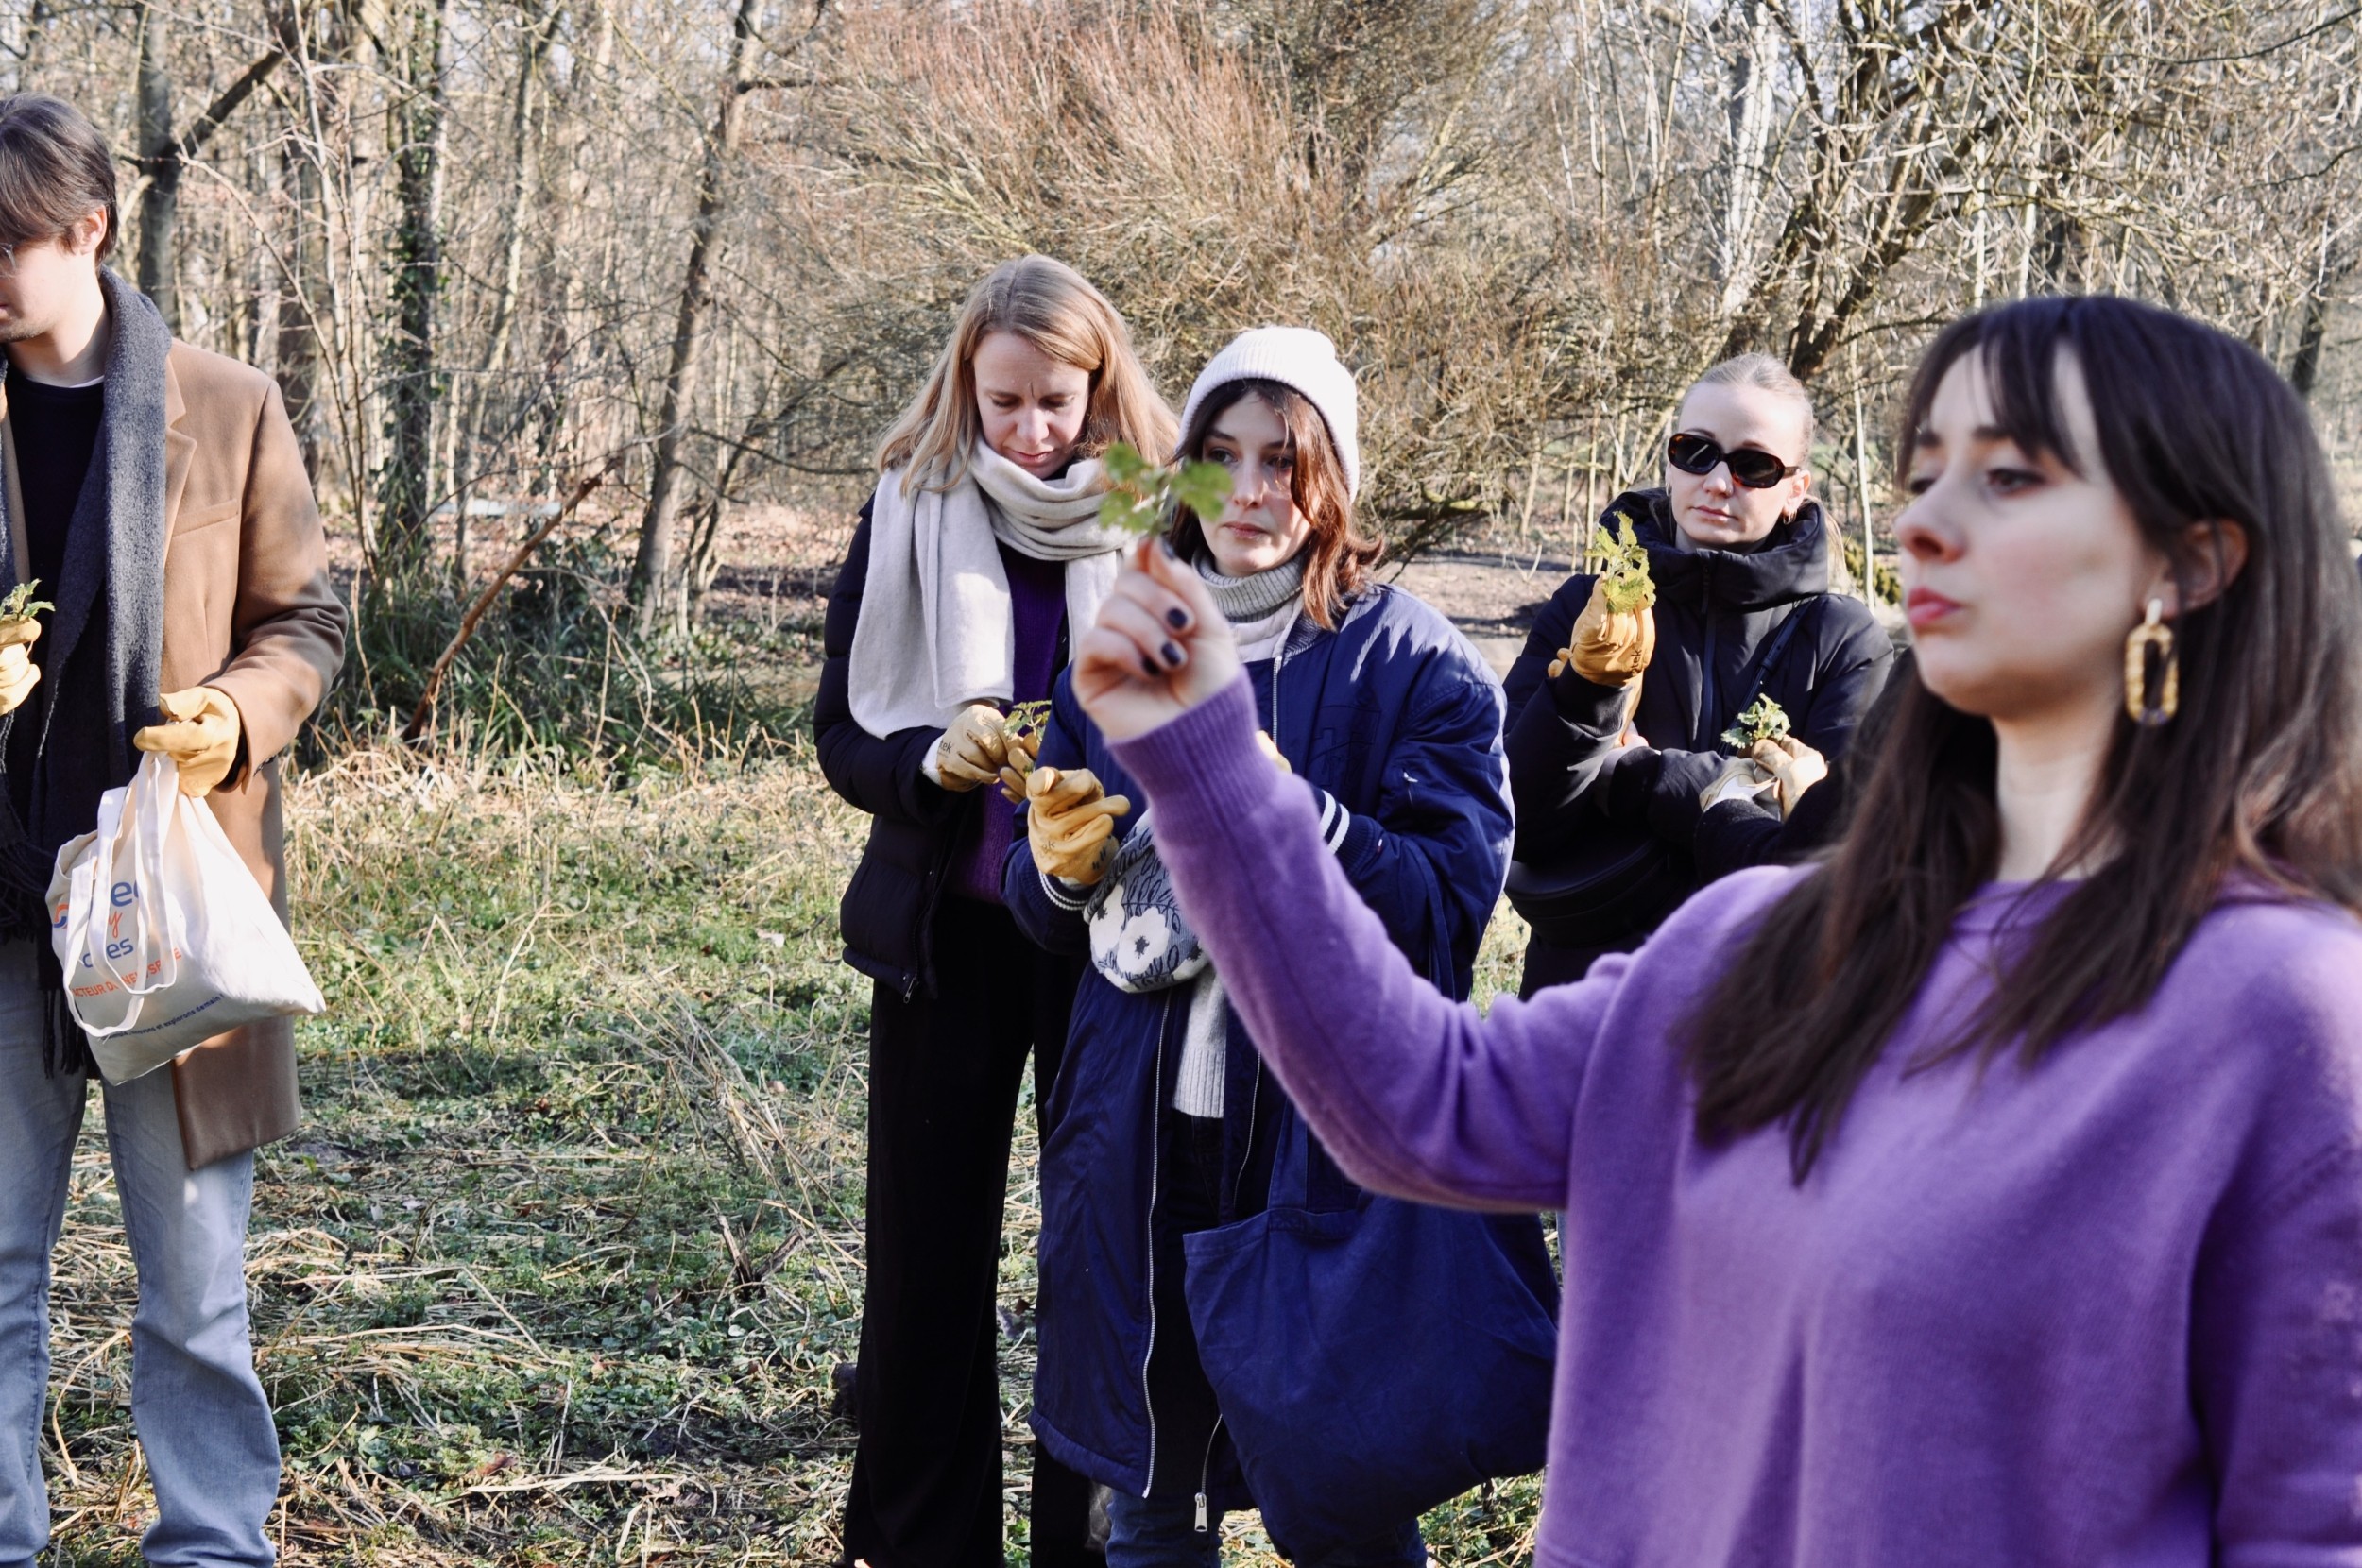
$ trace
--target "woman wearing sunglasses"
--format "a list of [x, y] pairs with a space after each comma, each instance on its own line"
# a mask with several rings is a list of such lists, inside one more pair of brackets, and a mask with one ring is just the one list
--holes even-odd
[[[1520, 994], [1581, 977], [1601, 953], [1633, 948], [1701, 882], [1692, 850], [1706, 795], [1772, 782], [1769, 797], [1793, 806], [1816, 761], [1840, 756], [1888, 672], [1891, 644], [1860, 601], [1828, 593], [1831, 538], [1821, 506], [1809, 497], [1813, 414], [1807, 392], [1777, 360], [1753, 353], [1714, 366], [1684, 397], [1666, 452], [1665, 487], [1620, 494], [1600, 520], [1603, 533], [1630, 523], [1648, 554], [1656, 601], [1639, 615], [1610, 615], [1604, 581], [1589, 572], [1571, 576], [1539, 615], [1504, 683], [1512, 719], [1506, 741], [1518, 828], [1510, 894], [1532, 929]], [[1766, 770], [1733, 775], [1749, 744], [1721, 741], [1740, 713], [1763, 696], [1786, 712], [1792, 743]]]

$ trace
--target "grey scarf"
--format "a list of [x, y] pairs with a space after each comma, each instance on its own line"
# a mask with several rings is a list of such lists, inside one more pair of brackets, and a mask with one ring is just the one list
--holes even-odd
[[1199, 554], [1195, 562], [1196, 571], [1228, 622], [1236, 625], [1248, 624], [1270, 617], [1300, 595], [1304, 571], [1303, 555], [1302, 552], [1278, 566], [1240, 577], [1224, 576], [1216, 568], [1209, 553]]
[[[46, 991], [60, 992], [43, 902], [59, 845], [94, 826], [101, 794], [128, 781], [137, 767], [131, 733], [156, 721], [161, 667], [165, 549], [165, 366], [171, 336], [151, 301], [108, 269], [99, 273], [111, 334], [100, 426], [86, 478], [72, 514], [60, 581], [40, 590], [56, 604], [38, 650], [43, 676], [26, 705], [5, 722], [40, 725], [28, 819], [21, 822], [0, 789], [0, 934], [36, 937]], [[51, 1068], [76, 1066], [84, 1045], [76, 1030], [48, 1052]], [[12, 551], [0, 553], [0, 588], [17, 582]]]

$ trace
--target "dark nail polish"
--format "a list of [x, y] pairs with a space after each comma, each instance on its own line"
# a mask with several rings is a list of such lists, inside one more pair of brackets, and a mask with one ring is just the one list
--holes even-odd
[[1184, 661], [1184, 656], [1181, 649], [1174, 643], [1167, 640], [1160, 649], [1161, 656], [1169, 666], [1179, 667]]
[[1168, 609], [1165, 617], [1169, 624], [1176, 630], [1185, 629], [1190, 622], [1188, 612], [1176, 606]]
[[1178, 560], [1178, 556], [1169, 537], [1159, 536], [1157, 540], [1158, 546], [1167, 558]]
[[1144, 655], [1140, 661], [1144, 672], [1149, 677], [1154, 678], [1159, 676], [1161, 673], [1154, 661]]

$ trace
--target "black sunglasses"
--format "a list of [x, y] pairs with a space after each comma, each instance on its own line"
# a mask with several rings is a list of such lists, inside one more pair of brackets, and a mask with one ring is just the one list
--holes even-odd
[[1718, 464], [1727, 463], [1733, 480], [1741, 486], [1753, 489], [1768, 489], [1802, 467], [1786, 463], [1771, 452], [1750, 448], [1725, 449], [1709, 437], [1690, 433], [1674, 434], [1668, 442], [1667, 460], [1675, 468], [1700, 477], [1710, 473]]

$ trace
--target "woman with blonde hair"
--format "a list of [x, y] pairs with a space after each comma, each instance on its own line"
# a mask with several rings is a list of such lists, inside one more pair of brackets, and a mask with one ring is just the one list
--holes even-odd
[[[1664, 451], [1664, 486], [1619, 494], [1600, 519], [1601, 533], [1631, 536], [1646, 553], [1654, 605], [1611, 614], [1608, 575], [1587, 571], [1569, 578], [1539, 613], [1505, 682], [1510, 716], [1506, 746], [1518, 827], [1509, 896], [1532, 927], [1521, 994], [1580, 978], [1600, 955], [1634, 948], [1703, 882], [1700, 831], [1710, 802], [1767, 791], [1786, 816], [1824, 765], [1840, 758], [1891, 668], [1891, 643], [1863, 603], [1829, 591], [1835, 536], [1810, 488], [1814, 418], [1809, 393], [1779, 360], [1747, 353], [1713, 366], [1685, 393]], [[1789, 727], [1778, 741], [1742, 730], [1737, 722], [1761, 699], [1777, 706]]]
[[[1120, 315], [1086, 279], [1051, 258], [1032, 255], [1000, 266], [975, 288], [926, 383], [880, 446], [881, 482], [862, 515], [828, 607], [814, 722], [822, 770], [835, 791], [874, 818], [867, 845], [840, 907], [847, 961], [872, 980], [865, 1285], [855, 1404], [860, 1437], [843, 1535], [844, 1559], [889, 1568], [1001, 1563], [1001, 1412], [997, 1381], [995, 1292], [1012, 1124], [1026, 1057], [1034, 1053], [1036, 1116], [1049, 1101], [1080, 964], [1044, 953], [1020, 934], [1001, 901], [1000, 874], [1014, 812], [992, 785], [1010, 755], [1038, 748], [1038, 737], [1004, 725], [1008, 706], [1043, 699], [1115, 580], [1121, 536], [1098, 524], [1102, 452], [1121, 440], [1161, 461], [1173, 442], [1173, 418], [1141, 369]], [[1062, 1544], [1078, 1554], [1087, 1495], [1072, 1477], [1037, 1463], [1033, 1559], [1046, 1563]]]

